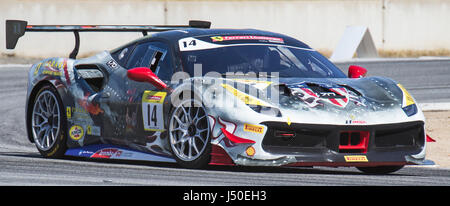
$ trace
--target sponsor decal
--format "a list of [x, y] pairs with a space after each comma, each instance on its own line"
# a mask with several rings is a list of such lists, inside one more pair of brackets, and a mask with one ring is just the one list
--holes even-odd
[[217, 44], [217, 43], [226, 41], [247, 40], [256, 40], [261, 42], [278, 43], [284, 44], [284, 40], [281, 38], [276, 37], [260, 36], [212, 36], [214, 37], [209, 37], [211, 38], [211, 42], [204, 41], [191, 37], [180, 39], [178, 43], [180, 51], [189, 51], [209, 49], [224, 47], [229, 46], [226, 44]]
[[104, 158], [108, 159], [110, 158], [119, 157], [121, 156], [123, 152], [120, 150], [116, 148], [105, 148], [100, 150], [99, 150], [94, 153], [91, 157], [92, 158]]
[[246, 150], [246, 154], [249, 156], [254, 156], [256, 152], [256, 151], [253, 146], [249, 146]]
[[94, 153], [95, 152], [85, 150], [81, 150], [78, 152], [78, 156], [88, 156], [89, 157], [93, 155]]
[[[62, 74], [61, 69], [63, 69], [67, 67], [67, 63], [66, 59], [64, 59], [61, 61], [51, 60], [44, 63], [44, 69], [42, 72], [42, 74], [50, 75], [55, 76], [61, 76]], [[41, 64], [40, 63], [34, 72], [34, 74], [37, 74], [37, 72], [41, 66]]]
[[60, 62], [53, 60], [49, 60], [51, 61], [47, 61], [44, 65], [46, 67], [51, 68], [57, 70], [61, 69], [66, 63], [67, 62], [62, 61], [58, 61]]
[[69, 134], [71, 138], [72, 139], [76, 141], [77, 141], [83, 138], [84, 134], [84, 130], [81, 126], [77, 125], [74, 125], [70, 128], [69, 133]]
[[164, 121], [163, 106], [164, 100], [167, 94], [166, 92], [156, 91], [145, 91], [142, 98], [142, 113], [144, 126], [144, 130], [149, 131], [164, 131]]
[[276, 37], [260, 36], [214, 36], [210, 39], [214, 42], [226, 41], [241, 40], [261, 40], [278, 43], [284, 43], [284, 40], [281, 38]]
[[71, 119], [72, 117], [71, 107], [66, 107], [66, 115], [68, 119]]
[[83, 108], [76, 106], [74, 107], [66, 107], [66, 116], [68, 120], [75, 120], [90, 119], [90, 116], [88, 112]]
[[113, 145], [90, 145], [77, 148], [69, 148], [65, 153], [65, 155], [70, 156], [76, 156], [92, 158], [120, 159], [139, 160], [153, 161], [172, 162], [177, 162], [167, 154], [156, 154], [143, 152], [134, 150], [130, 150], [117, 147]]
[[110, 68], [115, 69], [118, 67], [117, 61], [116, 63], [112, 58], [111, 60], [106, 63]]
[[368, 162], [368, 160], [366, 156], [364, 155], [352, 155], [350, 156], [344, 156], [346, 162]]
[[162, 104], [167, 94], [166, 92], [154, 91], [145, 91], [143, 95], [143, 99], [142, 101], [146, 103], [155, 103]]
[[348, 116], [351, 118], [348, 120], [346, 120], [346, 124], [366, 124], [367, 122], [363, 120], [356, 120], [356, 117], [353, 115]]
[[149, 102], [159, 102], [162, 98], [162, 96], [149, 96], [148, 95], [147, 100], [149, 100]]
[[55, 76], [61, 76], [61, 72], [53, 69], [54, 68], [46, 68], [43, 72], [42, 70], [42, 74], [50, 75]]
[[264, 130], [264, 128], [265, 127], [256, 125], [248, 124], [244, 124], [244, 131], [256, 133], [262, 134]]
[[101, 131], [100, 127], [96, 126], [94, 126], [88, 125], [86, 130], [87, 130], [86, 132], [88, 135], [101, 136]]
[[367, 122], [363, 120], [346, 120], [346, 124], [366, 124]]

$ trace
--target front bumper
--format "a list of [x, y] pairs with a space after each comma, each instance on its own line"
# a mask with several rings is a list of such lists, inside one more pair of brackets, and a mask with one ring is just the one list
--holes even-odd
[[[267, 129], [261, 143], [252, 146], [258, 147], [266, 154], [265, 158], [251, 157], [243, 153], [235, 155], [233, 159], [234, 163], [239, 165], [256, 166], [373, 166], [377, 166], [419, 164], [424, 160], [425, 136], [424, 125], [423, 121], [408, 122], [392, 124], [372, 125], [325, 125], [299, 124], [293, 123], [287, 126], [286, 122], [262, 122], [261, 125], [265, 125]], [[285, 136], [279, 134], [289, 134]]]

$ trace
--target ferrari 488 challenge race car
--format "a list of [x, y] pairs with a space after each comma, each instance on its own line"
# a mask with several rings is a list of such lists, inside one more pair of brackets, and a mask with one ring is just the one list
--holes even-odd
[[[307, 166], [356, 167], [363, 172], [380, 174], [394, 172], [409, 164], [420, 164], [425, 158], [426, 135], [424, 128], [424, 116], [412, 97], [402, 85], [390, 79], [381, 77], [365, 77], [368, 70], [357, 66], [350, 66], [347, 76], [325, 57], [304, 43], [286, 35], [253, 29], [210, 29], [210, 22], [190, 21], [189, 25], [173, 26], [61, 25], [27, 25], [26, 21], [6, 20], [7, 48], [14, 48], [19, 38], [29, 31], [70, 32], [75, 33], [76, 45], [69, 58], [49, 58], [35, 64], [29, 70], [26, 104], [26, 128], [29, 139], [43, 156], [54, 158], [66, 156], [172, 162], [188, 168], [199, 168], [209, 165], [278, 166]], [[88, 58], [76, 59], [79, 45], [79, 31], [142, 32], [143, 37], [110, 51], [104, 51]]]

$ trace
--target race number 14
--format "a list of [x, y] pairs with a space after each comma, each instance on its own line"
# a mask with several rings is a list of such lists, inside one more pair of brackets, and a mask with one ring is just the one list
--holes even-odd
[[164, 131], [164, 127], [163, 104], [166, 94], [166, 92], [152, 91], [145, 91], [142, 100], [142, 109], [144, 128], [147, 131]]
[[153, 105], [147, 104], [147, 125], [150, 127], [156, 127], [158, 126], [157, 109], [158, 106], [157, 105]]
[[195, 40], [190, 40], [189, 43], [187, 41], [183, 41], [183, 44], [184, 48], [185, 48], [189, 46], [196, 46], [196, 40], [194, 39]]

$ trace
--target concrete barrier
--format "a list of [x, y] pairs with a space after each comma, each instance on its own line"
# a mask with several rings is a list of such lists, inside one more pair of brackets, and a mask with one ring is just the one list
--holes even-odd
[[[17, 47], [14, 51], [7, 51], [5, 47], [5, 19], [20, 19], [27, 20], [31, 24], [175, 24], [186, 24], [189, 19], [197, 19], [213, 21], [212, 28], [253, 28], [274, 31], [296, 37], [314, 48], [333, 51], [347, 26], [352, 25], [361, 25], [369, 28], [377, 48], [387, 50], [423, 50], [450, 49], [450, 27], [448, 21], [450, 17], [450, 0], [297, 0], [275, 1], [237, 0], [228, 1], [216, 0], [212, 1], [200, 0], [194, 1], [184, 0], [180, 1], [168, 0], [130, 0], [126, 1], [114, 0], [43, 0], [39, 1], [29, 0], [9, 0], [0, 2], [0, 53], [13, 53], [24, 56], [68, 56], [74, 45], [73, 33], [29, 33], [19, 40]], [[106, 49], [111, 49], [131, 40], [143, 36], [139, 33], [81, 33], [80, 56]]]

